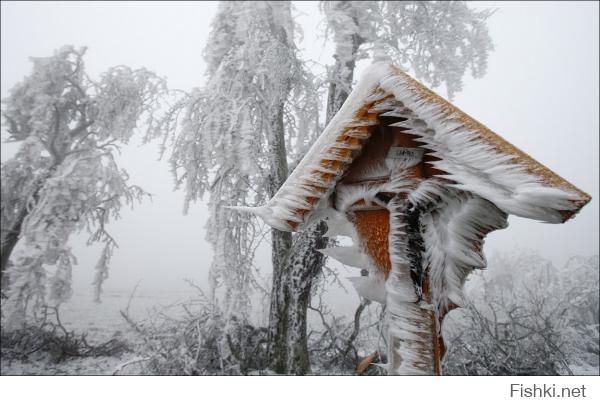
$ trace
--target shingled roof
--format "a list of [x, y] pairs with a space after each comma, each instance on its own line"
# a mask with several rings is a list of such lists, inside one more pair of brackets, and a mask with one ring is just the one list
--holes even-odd
[[338, 181], [344, 177], [350, 165], [359, 155], [372, 134], [369, 127], [379, 125], [381, 117], [396, 117], [401, 120], [406, 134], [416, 135], [418, 140], [436, 160], [430, 163], [440, 172], [436, 176], [450, 180], [455, 188], [468, 191], [491, 202], [506, 213], [553, 223], [565, 222], [591, 200], [590, 196], [549, 169], [393, 65], [380, 63], [371, 66], [349, 96], [345, 103], [277, 193], [265, 206], [249, 209], [275, 228], [286, 231], [295, 231], [319, 213], [318, 209], [328, 206], [327, 201]]

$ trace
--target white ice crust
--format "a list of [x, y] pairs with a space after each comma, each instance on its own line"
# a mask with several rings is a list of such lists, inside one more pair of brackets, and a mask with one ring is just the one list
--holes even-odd
[[[352, 237], [355, 247], [330, 247], [321, 251], [348, 265], [373, 271], [374, 266], [345, 212], [359, 199], [381, 205], [376, 196], [379, 192], [408, 193], [404, 202], [395, 197], [387, 205], [390, 215], [389, 251], [392, 269], [386, 282], [380, 273], [370, 272], [368, 277], [349, 278], [361, 296], [387, 305], [388, 310], [390, 357], [389, 369], [391, 373], [403, 374], [432, 373], [433, 361], [422, 354], [423, 346], [431, 345], [431, 330], [441, 328], [430, 324], [438, 319], [429, 316], [430, 312], [437, 314], [453, 304], [462, 305], [462, 287], [466, 276], [472, 269], [486, 267], [486, 262], [482, 252], [483, 239], [488, 232], [506, 227], [508, 214], [554, 223], [562, 222], [561, 211], [576, 210], [574, 201], [582, 199], [577, 193], [550, 186], [542, 179], [517, 162], [514, 157], [500, 151], [478, 133], [418, 91], [407, 75], [400, 73], [391, 65], [380, 63], [371, 66], [322, 134], [274, 197], [264, 206], [256, 208], [241, 208], [259, 215], [267, 224], [284, 231], [296, 231], [292, 224], [305, 225], [317, 219], [327, 218], [329, 227], [328, 236], [343, 235]], [[406, 119], [401, 126], [408, 129], [402, 132], [412, 134], [439, 160], [431, 162], [434, 167], [446, 173], [417, 183], [402, 175], [402, 168], [394, 168], [389, 160], [369, 171], [391, 174], [390, 181], [382, 185], [338, 185], [342, 172], [321, 166], [322, 160], [344, 160], [338, 150], [346, 148], [336, 140], [347, 128], [373, 125], [379, 122], [354, 122], [355, 114], [368, 102], [374, 103], [370, 110], [385, 116]], [[403, 211], [407, 202], [414, 204], [429, 204], [430, 209], [421, 217], [424, 244], [423, 269], [430, 269], [431, 305], [420, 301], [410, 276], [410, 264], [407, 258]], [[334, 173], [334, 179], [324, 183], [319, 173]], [[356, 138], [366, 138], [365, 131], [356, 131]], [[324, 188], [324, 192], [316, 193], [312, 186]], [[329, 198], [337, 185], [336, 200]], [[317, 203], [309, 204], [306, 198], [315, 198]], [[308, 211], [302, 217], [297, 213], [301, 210]]]

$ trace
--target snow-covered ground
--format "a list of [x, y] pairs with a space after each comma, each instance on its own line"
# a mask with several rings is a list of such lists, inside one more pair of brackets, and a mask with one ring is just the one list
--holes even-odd
[[[71, 299], [61, 306], [60, 313], [61, 322], [67, 330], [80, 334], [85, 333], [88, 343], [97, 345], [114, 338], [126, 341], [134, 349], [119, 356], [87, 357], [73, 357], [59, 363], [52, 363], [49, 354], [38, 354], [30, 357], [28, 362], [10, 361], [0, 358], [0, 375], [111, 375], [124, 364], [140, 358], [140, 354], [135, 353], [135, 348], [140, 341], [140, 337], [121, 315], [120, 311], [126, 309], [132, 294], [132, 290], [106, 290], [102, 295], [102, 303], [93, 302], [93, 291], [88, 291], [76, 290]], [[152, 318], [159, 312], [172, 316], [179, 316], [183, 310], [179, 304], [198, 297], [198, 293], [195, 289], [179, 290], [145, 290], [141, 288], [134, 292], [129, 307], [129, 316], [138, 323]], [[330, 287], [324, 295], [329, 308], [339, 315], [351, 318], [358, 303], [358, 298], [354, 292], [349, 293], [335, 285]], [[137, 374], [141, 372], [139, 363], [133, 363], [119, 370], [117, 374]], [[309, 324], [317, 328], [321, 328], [321, 321], [315, 313], [309, 312]], [[266, 323], [268, 315], [263, 308], [255, 322], [262, 324]], [[253, 306], [261, 306], [258, 302]]]
[[[135, 346], [139, 339], [135, 332], [118, 312], [127, 308], [131, 292], [121, 291], [108, 291], [103, 294], [101, 303], [94, 303], [92, 293], [75, 293], [70, 301], [61, 307], [60, 317], [63, 324], [67, 330], [87, 334], [86, 340], [91, 344], [97, 344], [116, 338], [123, 340]], [[1, 375], [111, 375], [123, 364], [140, 357], [133, 352], [128, 352], [116, 357], [80, 357], [70, 358], [60, 363], [51, 363], [49, 354], [41, 354], [30, 358], [28, 362], [0, 360]], [[131, 301], [129, 313], [134, 320], [139, 321], [146, 319], [155, 312], [161, 311], [176, 315], [180, 308], [177, 304], [194, 296], [194, 291], [137, 291]], [[139, 365], [134, 363], [121, 369], [118, 374], [135, 374], [140, 372]]]

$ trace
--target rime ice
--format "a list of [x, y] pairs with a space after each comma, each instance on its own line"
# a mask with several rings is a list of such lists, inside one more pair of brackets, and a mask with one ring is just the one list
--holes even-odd
[[[506, 217], [511, 214], [552, 223], [564, 222], [589, 201], [590, 197], [540, 164], [394, 66], [379, 62], [371, 67], [306, 155], [272, 199], [264, 206], [248, 210], [262, 217], [266, 223], [281, 230], [295, 231], [321, 218], [330, 219], [331, 228], [353, 239], [354, 247], [332, 247], [322, 251], [348, 265], [367, 268], [379, 276], [366, 279], [356, 278], [352, 281], [360, 295], [375, 300], [385, 299], [388, 309], [390, 357], [389, 371], [396, 374], [441, 373], [440, 359], [444, 349], [440, 334], [440, 323], [447, 312], [462, 303], [462, 286], [469, 271], [487, 266], [482, 250], [484, 237], [490, 232], [507, 226]], [[376, 216], [366, 214], [374, 211], [382, 214]], [[422, 162], [416, 162], [414, 157], [422, 157]], [[391, 148], [408, 149], [391, 152]]]

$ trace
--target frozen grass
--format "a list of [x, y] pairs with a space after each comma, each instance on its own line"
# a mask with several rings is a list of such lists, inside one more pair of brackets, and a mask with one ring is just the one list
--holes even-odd
[[[43, 351], [35, 351], [26, 356], [8, 357], [4, 350], [0, 362], [1, 375], [109, 375], [114, 373], [125, 374], [140, 374], [141, 364], [135, 350], [141, 339], [118, 312], [127, 307], [131, 293], [126, 291], [108, 291], [103, 295], [101, 303], [94, 303], [91, 290], [88, 294], [80, 293], [73, 296], [71, 301], [62, 306], [60, 312], [61, 322], [66, 331], [73, 333], [69, 342], [60, 344], [69, 347], [60, 349], [50, 343], [57, 342], [48, 335], [36, 338], [38, 345], [42, 345], [44, 340], [48, 341]], [[138, 291], [133, 298], [129, 307], [129, 314], [137, 320], [144, 320], [159, 312], [174, 316], [180, 307], [174, 305], [187, 299], [193, 295], [194, 291]], [[92, 352], [86, 354], [83, 346], [79, 347], [82, 353], [79, 357], [72, 354], [77, 347], [75, 340], [80, 338], [84, 333], [86, 342], [91, 346], [98, 346], [109, 342], [126, 344], [127, 351], [116, 351], [115, 355], [107, 356]], [[21, 347], [35, 344], [32, 339], [21, 338]], [[3, 347], [12, 344], [9, 336], [3, 334]], [[36, 348], [28, 346], [30, 351]], [[64, 337], [63, 332], [58, 333]], [[64, 357], [59, 356], [64, 352]]]

